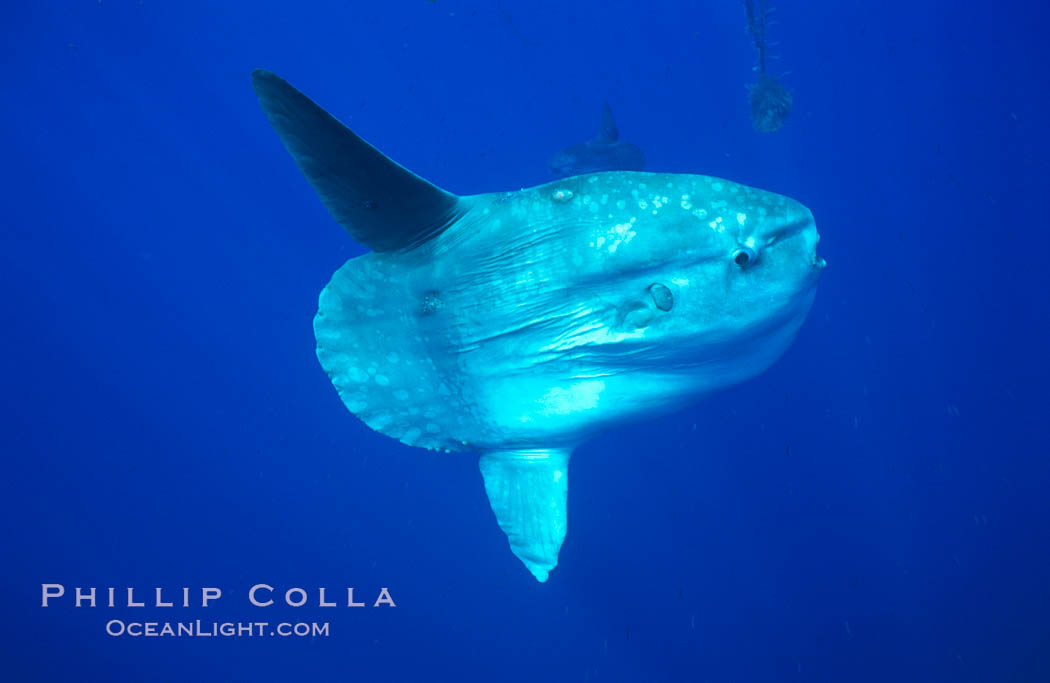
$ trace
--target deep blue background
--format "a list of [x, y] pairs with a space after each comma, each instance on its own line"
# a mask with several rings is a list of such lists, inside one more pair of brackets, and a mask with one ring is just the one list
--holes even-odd
[[[0, 11], [3, 43], [2, 186], [0, 193], [3, 611], [0, 646], [7, 680], [173, 680], [1050, 681], [1048, 309], [1046, 20], [1034, 3], [784, 2], [772, 31], [796, 108], [783, 131], [765, 136], [750, 129], [746, 88], [754, 59], [740, 3], [513, 1], [302, 2], [7, 2]], [[717, 175], [791, 195], [813, 208], [829, 263], [811, 316], [791, 351], [767, 374], [672, 417], [624, 428], [583, 446], [573, 459], [568, 538], [549, 584], [538, 585], [511, 555], [486, 503], [474, 457], [425, 454], [373, 433], [347, 413], [315, 360], [311, 324], [319, 291], [342, 261], [362, 252], [328, 216], [259, 112], [248, 78], [256, 66], [284, 75], [392, 157], [442, 186], [459, 193], [513, 189], [545, 181], [548, 156], [596, 133], [602, 98], [611, 102], [623, 137], [645, 148], [652, 169]], [[221, 586], [227, 597], [207, 610], [140, 610], [134, 618], [331, 621], [329, 639], [136, 639], [107, 637], [102, 624], [130, 611], [39, 606], [40, 583], [91, 586]], [[280, 586], [390, 587], [397, 609], [247, 609], [244, 589], [258, 581]]]

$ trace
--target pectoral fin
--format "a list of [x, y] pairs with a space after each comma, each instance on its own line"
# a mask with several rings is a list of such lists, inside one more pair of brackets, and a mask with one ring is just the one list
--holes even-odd
[[566, 450], [541, 450], [498, 451], [485, 453], [480, 457], [480, 467], [489, 501], [500, 527], [507, 535], [512, 552], [521, 560], [538, 581], [545, 582], [550, 572], [557, 564], [559, 552], [565, 537], [567, 526], [567, 477], [570, 452]]

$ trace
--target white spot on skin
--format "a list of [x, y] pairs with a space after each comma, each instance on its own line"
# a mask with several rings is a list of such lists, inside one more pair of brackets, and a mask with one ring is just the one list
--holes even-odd
[[389, 386], [390, 382], [389, 378], [384, 375], [378, 374], [375, 377], [376, 383], [381, 386]]
[[597, 246], [600, 247], [607, 242], [609, 243], [608, 250], [609, 253], [615, 253], [620, 245], [630, 242], [636, 234], [633, 228], [636, 221], [636, 217], [632, 217], [630, 221], [614, 225], [610, 230], [607, 237], [599, 237]]
[[552, 388], [541, 400], [541, 414], [548, 415], [568, 415], [578, 412], [595, 408], [598, 404], [601, 392], [605, 389], [605, 382], [598, 380], [588, 380], [575, 383], [567, 388], [559, 387]]
[[390, 424], [393, 420], [389, 414], [381, 413], [371, 418], [368, 422], [369, 426], [377, 431], [381, 431]]
[[746, 214], [742, 213], [736, 213], [736, 220], [740, 226], [744, 226], [746, 222], [747, 218]]
[[348, 368], [347, 374], [352, 381], [360, 383], [368, 381], [368, 375], [359, 368], [355, 367]]

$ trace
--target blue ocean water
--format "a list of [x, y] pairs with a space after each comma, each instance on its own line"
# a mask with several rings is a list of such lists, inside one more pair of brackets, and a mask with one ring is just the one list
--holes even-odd
[[[741, 3], [510, 0], [276, 3], [94, 1], [9, 3], [3, 9], [5, 91], [0, 246], [2, 378], [4, 601], [1, 646], [5, 680], [716, 681], [1050, 681], [1050, 555], [1047, 255], [1046, 8], [1033, 3], [787, 2], [777, 6], [773, 70], [793, 93], [793, 114], [776, 134], [753, 130], [747, 100], [755, 59]], [[260, 113], [248, 76], [258, 66], [280, 73], [392, 158], [444, 188], [466, 195], [545, 183], [550, 154], [594, 135], [602, 100], [611, 102], [622, 135], [644, 149], [650, 170], [717, 175], [798, 198], [814, 211], [828, 264], [812, 311], [795, 344], [769, 372], [672, 416], [618, 429], [582, 446], [572, 460], [567, 543], [548, 584], [538, 584], [509, 552], [486, 501], [474, 457], [414, 451], [372, 431], [347, 413], [315, 359], [311, 322], [320, 290], [344, 260], [364, 252], [329, 217]], [[106, 635], [107, 621], [328, 622], [330, 635], [307, 637], [139, 637]], [[77, 587], [134, 587], [148, 607], [73, 607]], [[178, 598], [182, 588], [220, 587], [224, 596], [207, 608], [153, 606], [155, 586]], [[304, 607], [249, 605], [248, 589], [257, 584], [309, 590]], [[397, 607], [319, 607], [317, 587], [372, 603], [386, 586]], [[68, 595], [42, 608], [41, 584], [63, 584]]]

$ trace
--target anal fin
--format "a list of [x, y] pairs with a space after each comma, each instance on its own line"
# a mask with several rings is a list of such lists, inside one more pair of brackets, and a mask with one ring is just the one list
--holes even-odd
[[557, 565], [558, 555], [566, 534], [567, 524], [567, 478], [570, 451], [558, 449], [536, 449], [530, 450], [495, 451], [482, 454], [479, 463], [489, 501], [500, 527], [507, 535], [512, 552], [521, 560], [538, 581], [545, 582], [551, 570]]

